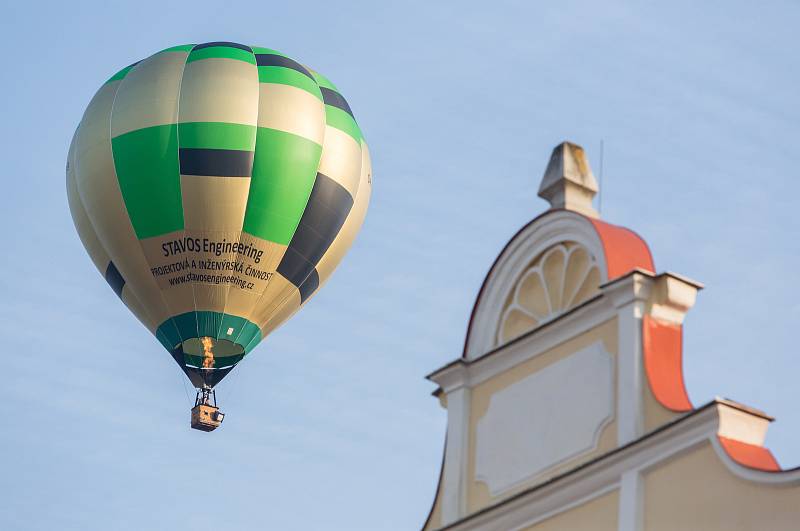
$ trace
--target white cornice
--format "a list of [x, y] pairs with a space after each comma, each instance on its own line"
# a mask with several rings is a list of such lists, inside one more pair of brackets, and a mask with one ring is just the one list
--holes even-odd
[[467, 384], [469, 380], [468, 365], [463, 359], [459, 358], [438, 369], [426, 376], [427, 379], [439, 385], [440, 389], [446, 393], [446, 394]]
[[628, 273], [611, 281], [601, 285], [600, 290], [610, 301], [615, 308], [621, 308], [633, 302], [644, 302], [650, 297], [652, 290], [652, 286], [655, 275], [648, 271], [637, 268]]
[[568, 340], [594, 328], [616, 316], [616, 311], [602, 295], [598, 295], [541, 327], [533, 330], [473, 360], [457, 359], [429, 374], [427, 378], [436, 383], [446, 392], [450, 389], [455, 389], [462, 385], [474, 386], [537, 356]]

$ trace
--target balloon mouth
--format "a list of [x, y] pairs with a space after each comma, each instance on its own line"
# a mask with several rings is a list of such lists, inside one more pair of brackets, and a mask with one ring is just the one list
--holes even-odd
[[196, 388], [212, 388], [243, 358], [245, 353], [243, 347], [229, 340], [209, 337], [198, 337], [187, 339], [177, 345], [171, 354], [182, 368]]

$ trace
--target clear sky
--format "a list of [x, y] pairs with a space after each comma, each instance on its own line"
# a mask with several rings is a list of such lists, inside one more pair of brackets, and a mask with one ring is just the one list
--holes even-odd
[[[566, 138], [585, 146], [598, 175], [600, 139], [605, 141], [602, 218], [636, 229], [650, 244], [658, 269], [681, 273], [707, 284], [685, 325], [685, 366], [690, 397], [698, 405], [718, 395], [738, 400], [777, 416], [767, 441], [784, 467], [800, 465], [800, 361], [796, 338], [800, 316], [800, 288], [797, 284], [800, 109], [797, 2], [482, 2], [473, 6], [463, 2], [195, 2], [15, 2], [0, 19], [6, 52], [0, 56], [3, 127], [0, 132], [5, 187], [0, 210], [4, 252], [0, 265], [0, 329], [4, 338], [3, 419], [0, 438], [0, 528], [20, 530], [181, 530], [418, 530], [428, 513], [438, 477], [446, 420], [423, 376], [459, 355], [474, 297], [494, 257], [518, 228], [547, 207], [535, 194], [552, 147]], [[218, 396], [228, 415], [222, 429], [210, 435], [188, 429], [189, 397], [175, 362], [128, 312], [96, 272], [73, 230], [64, 190], [65, 159], [71, 135], [96, 88], [121, 67], [174, 44], [227, 40], [279, 49], [329, 76], [346, 95], [372, 149], [374, 195], [362, 235], [329, 284], [305, 309], [266, 341], [220, 386]]]

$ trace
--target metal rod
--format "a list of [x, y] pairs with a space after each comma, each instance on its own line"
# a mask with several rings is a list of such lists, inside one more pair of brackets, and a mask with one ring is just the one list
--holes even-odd
[[602, 214], [603, 183], [604, 157], [604, 141], [602, 138], [600, 141], [600, 157], [599, 186], [598, 209], [598, 213]]

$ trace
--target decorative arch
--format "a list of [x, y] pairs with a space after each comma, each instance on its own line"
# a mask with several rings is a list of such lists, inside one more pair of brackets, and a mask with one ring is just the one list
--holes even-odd
[[534, 258], [518, 280], [509, 294], [497, 325], [495, 345], [500, 345], [509, 342], [517, 337], [546, 323], [584, 302], [599, 292], [600, 274], [596, 259], [585, 247], [577, 243], [568, 241], [556, 244]]
[[653, 260], [646, 243], [636, 233], [625, 228], [616, 226], [567, 210], [550, 210], [539, 216], [523, 227], [505, 246], [490, 269], [478, 294], [469, 323], [462, 358], [474, 359], [493, 349], [497, 344], [497, 324], [507, 307], [510, 294], [527, 270], [535, 265], [536, 258], [559, 245], [583, 248], [595, 262], [599, 276], [599, 286], [638, 268], [654, 273]]

